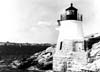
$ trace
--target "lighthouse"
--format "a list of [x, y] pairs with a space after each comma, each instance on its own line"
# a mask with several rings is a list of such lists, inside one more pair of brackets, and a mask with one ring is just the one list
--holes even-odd
[[[75, 71], [78, 70], [79, 72], [80, 68], [82, 66], [86, 63], [86, 55], [84, 49], [84, 39], [83, 34], [82, 23], [83, 19], [81, 14], [78, 13], [78, 9], [73, 6], [73, 3], [71, 3], [70, 6], [70, 8], [69, 6], [66, 10], [65, 8], [65, 13], [60, 15], [60, 20], [58, 20], [59, 29], [58, 27], [59, 33], [57, 45], [55, 51], [56, 49], [53, 59], [53, 70], [56, 71], [66, 72], [71, 70]], [[80, 66], [79, 68], [78, 66], [79, 66]]]

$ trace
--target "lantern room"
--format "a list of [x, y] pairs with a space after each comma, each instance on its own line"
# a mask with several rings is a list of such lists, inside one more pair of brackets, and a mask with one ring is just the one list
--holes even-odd
[[82, 21], [82, 14], [81, 16], [78, 12], [78, 8], [77, 10], [73, 5], [73, 3], [71, 3], [70, 7], [68, 7], [65, 11], [65, 13], [61, 15], [60, 20], [60, 21], [67, 20], [77, 20]]

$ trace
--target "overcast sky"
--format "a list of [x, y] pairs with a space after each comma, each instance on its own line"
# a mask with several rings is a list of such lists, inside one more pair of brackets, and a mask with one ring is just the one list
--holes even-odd
[[64, 12], [64, 8], [65, 10], [69, 5], [70, 7], [70, 3], [73, 2], [75, 7], [78, 8], [80, 13], [83, 14], [84, 19], [83, 24], [84, 35], [87, 35], [93, 33], [100, 32], [100, 27], [99, 29], [100, 23], [100, 4], [99, 0], [1, 0], [0, 3], [0, 41], [20, 42], [40, 43], [48, 43], [46, 42], [52, 43], [56, 43], [58, 36], [58, 31], [56, 31], [57, 23], [57, 19], [59, 19], [59, 15]]

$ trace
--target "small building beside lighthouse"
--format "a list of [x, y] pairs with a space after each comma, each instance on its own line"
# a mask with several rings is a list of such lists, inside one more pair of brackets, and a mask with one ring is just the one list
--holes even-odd
[[83, 18], [82, 20], [82, 15], [78, 13], [78, 9], [74, 7], [72, 3], [71, 2], [70, 8], [69, 6], [66, 10], [65, 8], [65, 13], [60, 15], [60, 20], [58, 20], [59, 28], [58, 27], [59, 33], [58, 40], [56, 48], [56, 51], [53, 58], [53, 70], [55, 71], [59, 71], [63, 72], [63, 71], [65, 72], [70, 71], [74, 71], [78, 70], [78, 71], [82, 68], [79, 68], [85, 65], [87, 61], [86, 56], [86, 54], [84, 50], [84, 40], [83, 33], [82, 24]]

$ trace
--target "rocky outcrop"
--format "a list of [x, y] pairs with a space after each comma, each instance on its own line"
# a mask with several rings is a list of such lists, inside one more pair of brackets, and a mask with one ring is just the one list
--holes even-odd
[[21, 69], [26, 69], [31, 70], [29, 69], [34, 70], [51, 70], [52, 68], [52, 66], [53, 62], [52, 64], [53, 59], [53, 55], [55, 51], [53, 47], [48, 47], [46, 50], [36, 53], [28, 58], [23, 58], [22, 60], [18, 60], [14, 61], [11, 63], [11, 67]]
[[100, 40], [100, 33], [97, 33], [89, 35], [84, 38], [85, 40], [85, 45], [84, 45], [86, 49], [87, 50], [91, 49], [93, 44], [99, 42]]
[[91, 35], [87, 37], [87, 47], [88, 49], [87, 54], [88, 58], [87, 56], [88, 59], [88, 63], [83, 67], [84, 70], [95, 71], [99, 72], [100, 70], [100, 34], [96, 33], [96, 34]]

